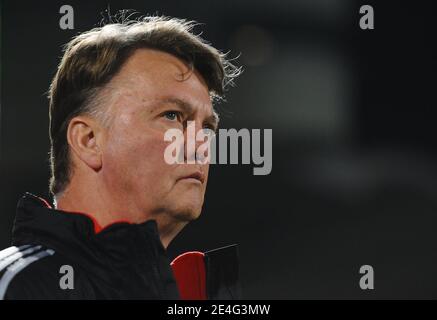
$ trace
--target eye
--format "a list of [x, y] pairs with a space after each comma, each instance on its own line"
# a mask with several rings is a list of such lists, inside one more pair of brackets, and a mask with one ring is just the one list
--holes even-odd
[[180, 117], [180, 113], [176, 111], [168, 111], [164, 113], [163, 116], [169, 120], [173, 121], [177, 121]]
[[213, 121], [205, 121], [203, 124], [203, 128], [201, 129], [208, 129], [215, 133], [216, 131], [217, 133], [218, 127], [218, 123]]
[[203, 127], [203, 129], [208, 129], [212, 131], [214, 134], [217, 130], [217, 127], [215, 125], [209, 124], [205, 124]]

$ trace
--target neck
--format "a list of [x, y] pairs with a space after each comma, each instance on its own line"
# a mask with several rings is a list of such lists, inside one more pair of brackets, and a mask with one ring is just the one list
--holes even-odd
[[109, 225], [121, 221], [131, 223], [142, 223], [152, 219], [156, 220], [162, 244], [166, 248], [187, 223], [185, 222], [175, 222], [166, 213], [162, 213], [153, 215], [149, 214], [144, 214], [139, 208], [135, 208], [134, 203], [120, 197], [109, 196], [105, 189], [100, 186], [96, 186], [85, 188], [72, 180], [66, 189], [61, 193], [55, 196], [55, 209], [63, 211], [85, 213], [93, 218], [102, 229]]

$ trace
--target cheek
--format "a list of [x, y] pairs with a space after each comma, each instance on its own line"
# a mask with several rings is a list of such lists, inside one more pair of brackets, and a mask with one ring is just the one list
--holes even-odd
[[205, 182], [205, 187], [207, 182], [208, 182], [209, 172], [209, 166], [210, 166], [209, 164], [205, 164], [202, 168], [204, 171], [206, 179]]
[[134, 130], [132, 127], [128, 129], [118, 130], [115, 127], [108, 140], [106, 150], [103, 161], [103, 168], [107, 170], [108, 174], [113, 176], [113, 179], [119, 179], [132, 186], [139, 184], [144, 188], [144, 184], [149, 184], [151, 188], [159, 181], [163, 181], [163, 176], [171, 170], [171, 166], [165, 163], [164, 158], [164, 152], [169, 142], [165, 142], [162, 133], [151, 129], [144, 130], [144, 128]]

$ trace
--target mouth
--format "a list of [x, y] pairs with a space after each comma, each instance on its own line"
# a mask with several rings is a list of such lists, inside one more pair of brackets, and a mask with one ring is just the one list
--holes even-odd
[[205, 176], [202, 172], [198, 171], [191, 174], [184, 176], [178, 180], [190, 181], [197, 182], [203, 184], [205, 180]]

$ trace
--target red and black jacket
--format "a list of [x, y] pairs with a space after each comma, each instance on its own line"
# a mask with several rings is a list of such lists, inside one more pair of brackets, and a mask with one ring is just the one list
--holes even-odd
[[[27, 193], [19, 201], [14, 225], [12, 246], [0, 252], [0, 299], [181, 299], [240, 299], [237, 248], [233, 246], [204, 253], [193, 252], [182, 255], [170, 263], [159, 237], [156, 222], [152, 220], [141, 224], [116, 223], [102, 229], [87, 215], [64, 212], [51, 208], [47, 201]], [[60, 285], [63, 265], [73, 271], [73, 284], [66, 288]]]

